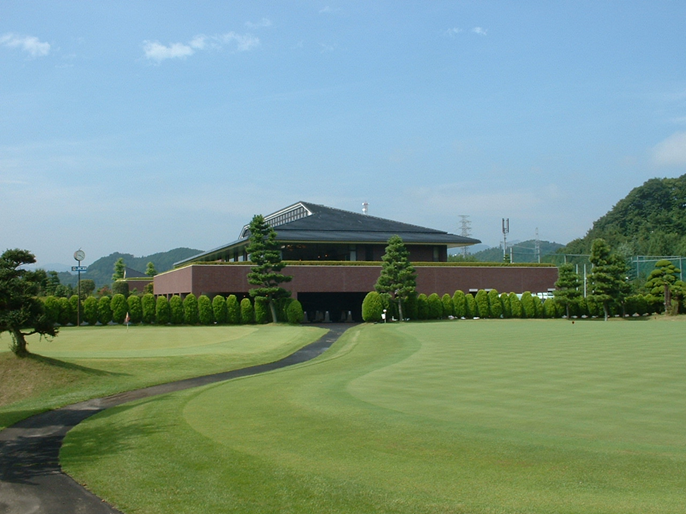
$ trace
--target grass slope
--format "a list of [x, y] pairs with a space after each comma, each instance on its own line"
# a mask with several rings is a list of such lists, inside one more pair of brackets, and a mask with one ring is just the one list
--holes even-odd
[[127, 513], [293, 512], [492, 513], [684, 513], [683, 492], [686, 487], [686, 372], [682, 322], [641, 321], [575, 322], [556, 320], [482, 320], [435, 323], [364, 326], [346, 333], [326, 356], [295, 368], [170, 395], [113, 409], [82, 423], [67, 436], [61, 458], [63, 467], [72, 475]]
[[133, 326], [128, 329], [122, 326], [62, 328], [58, 336], [51, 341], [34, 337], [30, 339], [29, 348], [32, 353], [30, 358], [18, 359], [8, 351], [0, 353], [0, 429], [34, 413], [83, 400], [170, 381], [241, 368], [282, 358], [321, 336], [325, 331], [312, 327], [294, 327], [282, 325], [259, 326], [160, 327], [148, 326]]

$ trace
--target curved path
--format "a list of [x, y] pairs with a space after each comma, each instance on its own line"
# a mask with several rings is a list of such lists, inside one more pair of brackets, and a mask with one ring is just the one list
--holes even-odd
[[28, 418], [0, 432], [0, 514], [21, 514], [116, 513], [120, 512], [91, 493], [61, 471], [58, 459], [63, 439], [69, 430], [85, 419], [108, 408], [135, 400], [273, 370], [310, 360], [327, 350], [351, 325], [347, 324], [326, 324], [329, 332], [321, 338], [279, 361], [221, 373], [159, 385], [75, 404]]

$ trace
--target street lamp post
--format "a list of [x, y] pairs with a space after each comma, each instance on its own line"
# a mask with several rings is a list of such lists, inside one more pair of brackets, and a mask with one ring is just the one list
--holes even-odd
[[74, 259], [78, 262], [77, 271], [77, 326], [81, 325], [80, 317], [81, 305], [80, 290], [81, 263], [85, 258], [85, 252], [79, 248], [74, 254]]

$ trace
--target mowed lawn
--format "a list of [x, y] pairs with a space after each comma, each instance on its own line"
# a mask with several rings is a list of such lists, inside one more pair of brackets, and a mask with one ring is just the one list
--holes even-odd
[[65, 470], [126, 513], [330, 513], [673, 513], [686, 512], [686, 327], [682, 319], [589, 321], [543, 320], [485, 320], [362, 326], [349, 330], [329, 352], [316, 360], [296, 367], [138, 402], [106, 411], [84, 422], [68, 434], [60, 459]]
[[[146, 326], [67, 327], [61, 329], [57, 337], [49, 341], [33, 336], [29, 339], [30, 358], [18, 359], [8, 351], [0, 351], [0, 429], [34, 413], [87, 399], [180, 379], [210, 374], [277, 360], [316, 340], [324, 334], [325, 330], [313, 327], [296, 327], [284, 325], [261, 326], [212, 326], [202, 327], [168, 326], [164, 327]], [[7, 348], [9, 337], [5, 336], [0, 341], [2, 349]]]

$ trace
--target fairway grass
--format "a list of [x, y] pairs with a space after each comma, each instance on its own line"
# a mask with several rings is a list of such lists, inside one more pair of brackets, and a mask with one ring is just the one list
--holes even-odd
[[323, 357], [296, 367], [159, 397], [111, 409], [86, 421], [67, 434], [60, 461], [67, 472], [126, 513], [330, 512], [455, 513], [686, 513], [686, 354], [683, 322], [635, 321], [480, 320], [434, 323], [367, 325], [350, 330]]
[[[58, 336], [49, 341], [36, 336], [29, 338], [30, 358], [18, 359], [8, 351], [0, 352], [0, 429], [35, 413], [84, 400], [171, 381], [237, 369], [281, 359], [322, 336], [326, 330], [314, 327], [298, 327], [271, 324], [259, 326], [212, 326], [202, 327], [170, 326], [164, 327], [146, 326], [67, 327], [61, 329]], [[0, 343], [8, 341], [4, 337]]]

